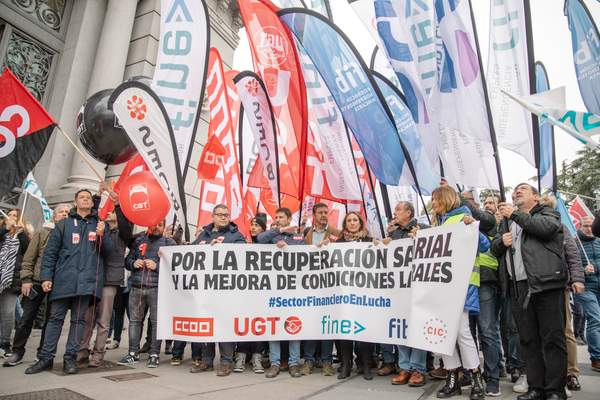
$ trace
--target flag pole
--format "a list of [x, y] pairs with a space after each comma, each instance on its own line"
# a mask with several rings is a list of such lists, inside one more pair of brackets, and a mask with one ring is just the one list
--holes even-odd
[[[524, 0], [524, 10], [527, 57], [528, 57], [528, 68], [529, 76], [530, 94], [534, 94], [537, 93], [535, 72], [535, 59], [533, 42], [532, 23], [530, 4], [530, 0]], [[532, 113], [531, 117], [534, 151], [534, 160], [537, 171], [538, 179], [538, 190], [541, 194], [541, 177], [540, 173], [541, 159], [541, 147], [540, 143], [541, 141], [538, 117]]]
[[23, 222], [23, 218], [29, 195], [28, 197], [28, 193], [27, 189], [24, 193], [25, 197], [24, 198], [23, 204], [21, 208], [21, 211], [18, 223], [20, 224]]
[[7, 214], [1, 209], [0, 208], [0, 213], [6, 218], [8, 219], [9, 218]]
[[103, 181], [104, 179], [101, 175], [93, 165], [86, 155], [82, 152], [65, 131], [57, 124], [56, 127], [57, 129], [67, 140], [80, 155], [86, 164], [94, 173], [100, 181]]

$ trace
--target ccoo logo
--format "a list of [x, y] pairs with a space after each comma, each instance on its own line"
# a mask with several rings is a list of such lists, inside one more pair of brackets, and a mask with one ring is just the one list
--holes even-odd
[[131, 118], [134, 119], [143, 120], [147, 111], [147, 107], [144, 103], [142, 98], [134, 94], [131, 99], [127, 100], [127, 108], [129, 112]]

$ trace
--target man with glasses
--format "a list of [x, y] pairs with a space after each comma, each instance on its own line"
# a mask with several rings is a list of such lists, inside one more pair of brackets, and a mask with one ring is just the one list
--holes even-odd
[[585, 277], [585, 288], [584, 292], [576, 295], [576, 299], [578, 303], [582, 304], [587, 324], [586, 334], [589, 352], [591, 360], [591, 368], [595, 371], [600, 372], [600, 240], [593, 235], [592, 230], [592, 225], [593, 219], [590, 217], [583, 217], [581, 229], [577, 232], [582, 246], [580, 250], [582, 263], [584, 267]]
[[[237, 225], [231, 221], [231, 216], [230, 211], [227, 206], [222, 203], [214, 207], [212, 214], [213, 222], [207, 226], [203, 227], [193, 244], [207, 244], [213, 246], [223, 243], [247, 243], [246, 239], [239, 231]], [[220, 359], [220, 363], [217, 369], [217, 376], [228, 376], [233, 370], [233, 363], [234, 343], [219, 343]], [[191, 372], [203, 372], [212, 369], [215, 352], [215, 343], [208, 343], [204, 345], [201, 360], [195, 359]], [[194, 353], [194, 346], [192, 350]]]
[[527, 378], [529, 391], [519, 396], [517, 400], [566, 399], [567, 355], [565, 335], [565, 318], [564, 289], [568, 278], [568, 274], [564, 259], [564, 235], [559, 213], [549, 206], [540, 205], [540, 193], [533, 187], [525, 182], [515, 187], [513, 197], [516, 210], [511, 204], [499, 203], [499, 213], [511, 223], [507, 231], [504, 224], [500, 224], [499, 235], [493, 240], [492, 253], [502, 262], [499, 273], [508, 286], [519, 333], [522, 351], [528, 370]]

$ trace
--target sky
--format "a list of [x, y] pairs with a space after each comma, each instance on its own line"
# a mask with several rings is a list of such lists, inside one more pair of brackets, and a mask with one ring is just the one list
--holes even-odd
[[[544, 63], [548, 74], [551, 88], [566, 86], [566, 108], [580, 111], [586, 111], [578, 88], [572, 56], [571, 37], [566, 16], [563, 14], [564, 0], [530, 0], [531, 7], [533, 39], [535, 59]], [[368, 64], [376, 43], [346, 0], [330, 0], [334, 22], [350, 39]], [[536, 171], [519, 155], [507, 150], [499, 149], [505, 186], [514, 186], [536, 175]], [[489, 12], [491, 0], [472, 0], [473, 8], [485, 72], [487, 66], [489, 31]], [[556, 157], [559, 168], [563, 160], [572, 160], [576, 155], [576, 151], [583, 148], [582, 144], [560, 129], [556, 129]], [[252, 69], [251, 55], [244, 28], [240, 32], [240, 44], [234, 54], [233, 68], [240, 70]], [[600, 0], [586, 0], [587, 5], [596, 21], [600, 21]], [[377, 66], [384, 62], [378, 59]]]

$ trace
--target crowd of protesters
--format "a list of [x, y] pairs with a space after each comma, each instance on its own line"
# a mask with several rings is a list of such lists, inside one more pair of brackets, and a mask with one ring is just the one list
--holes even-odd
[[[478, 253], [472, 269], [454, 354], [438, 356], [416, 348], [345, 340], [330, 340], [218, 343], [220, 358], [215, 372], [220, 377], [249, 370], [273, 379], [283, 370], [297, 378], [321, 371], [324, 376], [350, 377], [354, 367], [368, 381], [375, 375], [391, 377], [391, 385], [424, 386], [428, 379], [446, 380], [436, 397], [449, 398], [470, 389], [470, 399], [500, 396], [500, 379], [510, 379], [519, 400], [563, 399], [580, 389], [577, 344], [588, 346], [592, 370], [600, 372], [600, 215], [595, 218], [584, 218], [575, 238], [562, 223], [553, 198], [539, 193], [536, 188], [524, 182], [514, 189], [511, 205], [492, 195], [482, 200], [482, 207], [470, 192], [459, 193], [446, 184], [432, 192], [430, 225], [479, 223]], [[0, 224], [0, 353], [5, 368], [23, 363], [26, 345], [35, 324], [43, 329], [34, 362], [23, 371], [29, 375], [52, 369], [65, 317], [70, 310], [70, 326], [63, 358], [63, 372], [74, 375], [81, 367], [101, 368], [106, 351], [119, 349], [127, 313], [128, 349], [117, 364], [128, 365], [140, 362], [140, 355], [147, 353], [147, 367], [159, 367], [162, 341], [156, 338], [160, 247], [183, 244], [181, 227], [157, 225], [134, 235], [134, 225], [126, 219], [118, 206], [102, 221], [96, 212], [103, 191], [117, 203], [117, 197], [104, 182], [96, 195], [85, 189], [76, 192], [73, 204], [58, 204], [54, 209], [53, 221], [33, 233], [18, 209], [9, 210]], [[325, 246], [332, 242], [376, 242], [359, 212], [347, 212], [340, 230], [329, 225], [329, 209], [323, 202], [313, 205], [311, 226], [293, 226], [290, 209], [278, 208], [272, 225], [267, 228], [267, 216], [259, 212], [250, 222], [251, 237], [246, 239], [231, 220], [229, 207], [217, 204], [212, 213], [213, 222], [199, 230], [192, 244], [218, 246], [223, 243], [274, 244], [281, 248], [301, 244]], [[429, 229], [429, 224], [418, 223], [412, 203], [398, 202], [382, 245], [388, 245], [391, 240], [413, 237], [419, 229]], [[191, 343], [192, 374], [213, 370], [216, 348], [215, 343]], [[173, 367], [184, 363], [186, 342], [166, 342], [164, 351]]]

